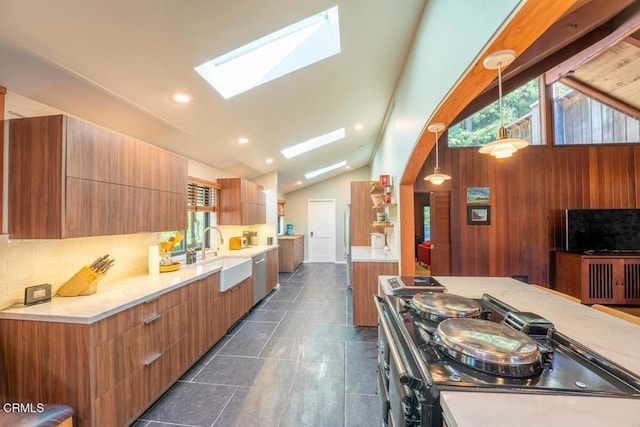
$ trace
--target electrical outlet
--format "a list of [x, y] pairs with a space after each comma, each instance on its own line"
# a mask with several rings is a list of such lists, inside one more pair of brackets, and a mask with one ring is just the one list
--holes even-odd
[[47, 302], [51, 300], [51, 284], [41, 284], [43, 285], [32, 286], [25, 289], [24, 305], [32, 305]]

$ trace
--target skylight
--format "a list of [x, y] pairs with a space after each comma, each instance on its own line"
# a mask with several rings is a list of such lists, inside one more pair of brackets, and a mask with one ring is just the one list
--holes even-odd
[[293, 24], [195, 67], [197, 72], [226, 99], [287, 74], [337, 54], [341, 52], [339, 28], [338, 7], [334, 7]]
[[346, 166], [347, 162], [346, 161], [342, 161], [326, 167], [325, 167], [309, 173], [305, 174], [306, 179], [310, 179], [320, 175], [342, 167]]
[[345, 138], [345, 129], [342, 128], [314, 138], [306, 141], [284, 149], [280, 151], [287, 159], [291, 158], [339, 140]]

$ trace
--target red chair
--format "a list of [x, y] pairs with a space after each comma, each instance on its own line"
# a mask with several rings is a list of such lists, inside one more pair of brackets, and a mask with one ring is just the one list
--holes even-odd
[[418, 261], [423, 264], [428, 265], [430, 266], [431, 262], [430, 263], [431, 257], [431, 248], [430, 241], [426, 241], [418, 245]]

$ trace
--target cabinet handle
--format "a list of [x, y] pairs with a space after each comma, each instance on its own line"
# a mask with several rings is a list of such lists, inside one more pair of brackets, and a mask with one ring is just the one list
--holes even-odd
[[145, 366], [149, 366], [155, 362], [157, 360], [162, 357], [162, 353], [157, 353], [144, 363]]
[[144, 321], [145, 325], [148, 325], [154, 322], [159, 319], [162, 315], [163, 314], [156, 314], [156, 315]]

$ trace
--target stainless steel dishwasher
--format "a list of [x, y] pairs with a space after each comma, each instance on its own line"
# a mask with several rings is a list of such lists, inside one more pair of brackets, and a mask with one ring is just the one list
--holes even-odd
[[254, 289], [254, 294], [253, 305], [257, 304], [261, 300], [266, 296], [266, 254], [262, 253], [253, 257], [253, 267]]

